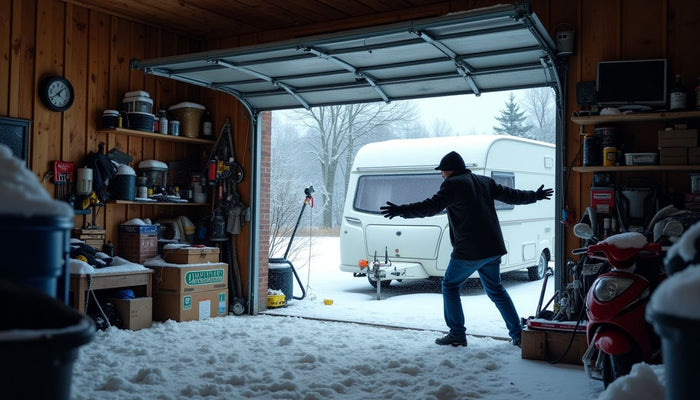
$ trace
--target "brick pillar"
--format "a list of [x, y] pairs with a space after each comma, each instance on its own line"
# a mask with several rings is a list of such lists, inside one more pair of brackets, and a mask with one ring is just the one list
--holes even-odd
[[261, 135], [261, 162], [260, 189], [259, 208], [260, 212], [259, 227], [260, 238], [258, 258], [259, 271], [258, 272], [258, 298], [259, 304], [258, 311], [263, 311], [267, 309], [268, 271], [268, 260], [270, 233], [270, 186], [271, 164], [271, 111], [266, 111], [260, 113]]

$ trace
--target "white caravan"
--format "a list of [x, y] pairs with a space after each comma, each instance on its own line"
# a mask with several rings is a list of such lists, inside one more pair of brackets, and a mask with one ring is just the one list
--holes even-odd
[[[357, 276], [368, 276], [369, 282], [376, 287], [375, 274], [367, 274], [376, 258], [383, 265], [386, 255], [391, 265], [380, 267], [381, 287], [387, 287], [392, 280], [440, 278], [444, 275], [452, 249], [449, 236], [447, 217], [445, 211], [433, 217], [405, 219], [399, 217], [391, 219], [384, 218], [379, 209], [388, 201], [401, 204], [424, 200], [437, 192], [442, 181], [441, 173], [434, 169], [444, 155], [453, 150], [458, 152], [473, 173], [491, 176], [498, 184], [525, 190], [536, 190], [542, 183], [546, 188], [555, 186], [555, 147], [551, 144], [505, 135], [474, 135], [453, 137], [395, 140], [368, 144], [359, 150], [353, 162], [340, 233], [341, 270]], [[525, 205], [510, 205], [497, 201], [496, 207], [508, 253], [502, 257], [501, 272], [527, 268], [529, 279], [536, 280], [544, 276], [548, 262], [554, 258], [555, 210], [554, 201], [541, 201]]]

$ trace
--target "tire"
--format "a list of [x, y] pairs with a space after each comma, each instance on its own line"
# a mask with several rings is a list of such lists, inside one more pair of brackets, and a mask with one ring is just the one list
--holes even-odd
[[[381, 282], [381, 289], [385, 289], [389, 287], [391, 283], [391, 280], [384, 280], [379, 282]], [[376, 289], [377, 285], [377, 282], [371, 279], [369, 274], [367, 274], [367, 277], [369, 282], [372, 287]]]
[[547, 251], [543, 251], [540, 255], [537, 266], [527, 267], [528, 275], [528, 279], [531, 281], [535, 281], [543, 279], [545, 275], [548, 266], [549, 260], [549, 255]]
[[603, 377], [604, 387], [607, 388], [609, 384], [618, 378], [629, 374], [633, 365], [640, 360], [635, 356], [634, 351], [629, 353], [620, 355], [606, 355], [603, 364], [603, 369], [602, 373]]

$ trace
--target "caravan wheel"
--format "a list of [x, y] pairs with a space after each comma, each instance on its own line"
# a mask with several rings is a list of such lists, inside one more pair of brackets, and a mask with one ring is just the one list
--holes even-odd
[[530, 281], [534, 281], [542, 279], [545, 275], [548, 266], [549, 260], [549, 255], [547, 251], [543, 251], [540, 255], [537, 265], [532, 267], [528, 267], [528, 277]]
[[[388, 288], [390, 286], [391, 282], [391, 280], [385, 280], [381, 281], [381, 288], [384, 289]], [[373, 288], [376, 288], [377, 287], [377, 283], [376, 281], [371, 279], [369, 273], [367, 276], [370, 284]]]

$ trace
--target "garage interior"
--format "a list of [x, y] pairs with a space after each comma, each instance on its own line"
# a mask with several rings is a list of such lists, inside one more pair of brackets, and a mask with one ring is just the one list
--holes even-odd
[[[104, 150], [117, 149], [136, 161], [160, 160], [173, 166], [194, 153], [205, 159], [214, 140], [165, 140], [144, 134], [126, 134], [118, 129], [103, 129], [103, 111], [119, 108], [126, 92], [143, 91], [149, 93], [154, 110], [186, 102], [204, 105], [211, 114], [217, 135], [228, 118], [236, 161], [246, 173], [234, 190], [250, 211], [250, 219], [239, 233], [225, 237], [230, 264], [236, 264], [238, 297], [245, 299], [245, 313], [254, 315], [266, 309], [268, 268], [269, 185], [271, 110], [354, 102], [381, 101], [548, 86], [557, 92], [557, 186], [555, 190], [555, 213], [565, 219], [557, 228], [556, 288], [563, 288], [570, 281], [564, 261], [581, 243], [571, 229], [591, 205], [595, 173], [607, 172], [613, 181], [624, 184], [632, 178], [653, 182], [659, 191], [660, 204], [684, 204], [686, 194], [691, 194], [690, 175], [698, 172], [698, 162], [679, 165], [590, 167], [583, 165], [582, 150], [585, 134], [604, 124], [613, 124], [631, 140], [635, 152], [657, 152], [657, 132], [678, 123], [696, 129], [700, 112], [689, 107], [685, 111], [621, 118], [593, 118], [578, 113], [586, 107], [579, 98], [585, 82], [595, 82], [598, 61], [667, 59], [669, 78], [678, 74], [688, 89], [700, 75], [698, 33], [700, 6], [695, 0], [588, 1], [584, 0], [535, 0], [513, 3], [484, 0], [400, 0], [249, 2], [230, 0], [155, 0], [151, 1], [9, 0], [0, 5], [0, 20], [2, 60], [0, 64], [0, 125], [21, 128], [19, 148], [29, 168], [48, 192], [59, 198], [58, 185], [46, 177], [60, 160], [78, 167], [104, 143]], [[99, 226], [104, 230], [98, 240], [113, 243], [115, 254], [120, 253], [120, 224], [138, 218], [173, 219], [184, 213], [193, 223], [211, 215], [212, 207], [115, 201], [75, 214], [74, 227]], [[47, 77], [65, 77], [72, 85], [76, 99], [66, 111], [51, 111], [38, 95]], [[384, 57], [385, 63], [362, 68], [365, 52]], [[572, 49], [562, 49], [561, 35], [572, 36]], [[71, 291], [65, 278], [65, 299]]]

